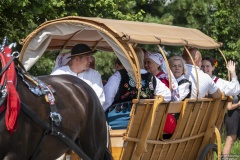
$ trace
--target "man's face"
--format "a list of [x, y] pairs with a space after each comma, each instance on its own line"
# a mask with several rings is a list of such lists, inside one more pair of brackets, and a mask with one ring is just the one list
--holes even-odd
[[91, 63], [93, 62], [92, 54], [88, 54], [84, 55], [77, 57], [79, 58], [78, 63], [79, 65], [85, 69], [89, 69], [91, 67]]

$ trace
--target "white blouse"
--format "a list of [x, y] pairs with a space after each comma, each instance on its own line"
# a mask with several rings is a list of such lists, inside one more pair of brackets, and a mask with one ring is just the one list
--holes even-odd
[[[221, 78], [220, 79], [219, 77], [217, 81], [216, 84], [219, 88], [221, 91], [222, 92], [227, 96], [234, 96], [239, 94], [240, 93], [240, 89], [239, 80], [238, 82], [237, 77], [234, 78], [233, 77], [231, 81], [228, 81]], [[214, 80], [216, 77], [217, 76], [213, 76], [212, 79]]]

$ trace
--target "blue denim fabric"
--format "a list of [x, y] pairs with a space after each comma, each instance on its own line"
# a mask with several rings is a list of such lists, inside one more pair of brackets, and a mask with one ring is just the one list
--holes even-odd
[[119, 109], [119, 107], [115, 107], [117, 108], [110, 111], [111, 112], [106, 112], [106, 118], [108, 123], [111, 127], [113, 129], [126, 129], [128, 125], [130, 119], [131, 105], [130, 103], [129, 105], [124, 107], [124, 109]]

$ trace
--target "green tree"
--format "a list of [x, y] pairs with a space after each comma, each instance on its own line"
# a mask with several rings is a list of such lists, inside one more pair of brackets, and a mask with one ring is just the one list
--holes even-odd
[[[212, 9], [211, 21], [209, 24], [209, 30], [205, 30], [207, 34], [217, 40], [215, 41], [222, 42], [223, 44], [221, 48], [221, 49], [226, 57], [227, 60], [232, 60], [236, 61], [239, 65], [240, 59], [240, 33], [239, 29], [240, 23], [240, 18], [239, 20], [240, 15], [239, 10], [240, 12], [240, 5], [238, 0], [229, 0], [231, 1], [223, 0], [216, 0], [214, 4], [213, 2]], [[220, 65], [217, 69], [218, 75], [222, 77], [226, 77], [226, 69], [225, 65]], [[219, 64], [223, 64], [225, 63], [223, 59], [218, 55], [216, 55], [216, 59], [217, 59]], [[238, 70], [237, 74], [239, 75], [239, 66], [236, 67]]]
[[[237, 0], [175, 0], [94, 0], [25, 0], [2, 0], [0, 3], [0, 24], [2, 29], [0, 31], [0, 39], [6, 35], [7, 35], [11, 41], [18, 41], [24, 38], [38, 26], [45, 21], [63, 17], [66, 16], [81, 16], [98, 17], [116, 19], [151, 22], [172, 25], [196, 28], [205, 33], [219, 42], [223, 42], [222, 50], [228, 59], [233, 59], [239, 61], [240, 44], [238, 27], [239, 25], [239, 12], [240, 8]], [[42, 74], [49, 74], [50, 69], [47, 69], [45, 65], [49, 64], [50, 68], [54, 66], [54, 60], [57, 54], [58, 53], [54, 53], [53, 56], [46, 55], [33, 67], [32, 72], [37, 75]], [[111, 56], [105, 56], [105, 54], [96, 55], [98, 63], [97, 67], [104, 71], [100, 71], [104, 76], [109, 74], [110, 63], [105, 64], [102, 60], [111, 62]], [[219, 75], [225, 76], [226, 70], [225, 65], [218, 66]], [[220, 55], [214, 51], [212, 54], [220, 63], [224, 63]], [[172, 48], [165, 46], [166, 51], [171, 51]], [[180, 53], [178, 48], [173, 48], [174, 52]], [[148, 46], [143, 46], [149, 49], [155, 49]], [[202, 52], [202, 53], [205, 54], [211, 51]]]
[[[96, 17], [100, 17], [116, 19], [138, 20], [142, 20], [142, 10], [135, 12], [132, 8], [136, 6], [136, 2], [132, 0], [72, 0], [19, 0], [11, 1], [13, 0], [2, 0], [0, 3], [0, 12], [2, 13], [0, 16], [0, 23], [2, 30], [0, 30], [0, 36], [1, 40], [4, 36], [8, 36], [9, 40], [13, 42], [19, 41], [24, 38], [29, 34], [41, 24], [46, 21], [55, 19], [67, 16], [77, 16]], [[30, 72], [35, 75], [50, 74], [52, 69], [55, 64], [56, 53], [52, 55], [48, 53], [43, 55], [40, 60], [32, 68]], [[102, 59], [106, 60], [106, 57], [99, 55], [97, 61], [101, 64]], [[106, 68], [99, 65], [98, 66], [99, 68], [104, 69]], [[18, 50], [21, 50], [21, 46], [18, 44]], [[106, 73], [106, 71], [102, 71], [100, 72]]]

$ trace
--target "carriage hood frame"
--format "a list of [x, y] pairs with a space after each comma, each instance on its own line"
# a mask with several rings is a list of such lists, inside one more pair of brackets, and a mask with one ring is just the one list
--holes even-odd
[[134, 51], [133, 47], [139, 44], [148, 44], [178, 46], [184, 46], [195, 47], [201, 49], [218, 49], [222, 44], [196, 29], [174, 26], [158, 24], [154, 23], [138, 22], [90, 17], [85, 17], [71, 16], [54, 20], [48, 21], [42, 24], [25, 38], [24, 40], [20, 42], [23, 46], [19, 58], [28, 71], [44, 53], [47, 50], [60, 50], [60, 52], [67, 49], [71, 49], [75, 45], [79, 43], [87, 44], [92, 50], [113, 51], [136, 82], [136, 87], [141, 88], [141, 78], [139, 64]]

